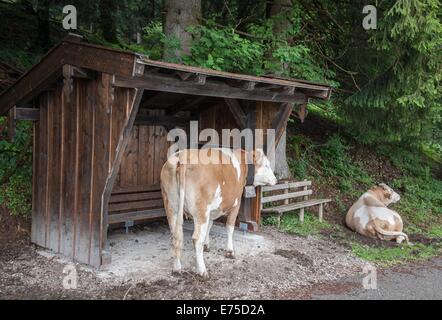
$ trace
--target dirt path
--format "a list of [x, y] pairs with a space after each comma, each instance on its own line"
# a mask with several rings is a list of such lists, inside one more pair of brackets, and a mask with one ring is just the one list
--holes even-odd
[[70, 264], [67, 260], [44, 251], [42, 256], [34, 246], [22, 241], [2, 242], [0, 258], [0, 299], [124, 299], [212, 299], [216, 298], [235, 299], [251, 299], [294, 298], [286, 293], [306, 289], [317, 283], [331, 282], [359, 275], [365, 263], [351, 255], [349, 250], [331, 242], [311, 237], [299, 237], [281, 233], [271, 228], [266, 228], [260, 236], [245, 236], [236, 232], [234, 239], [238, 257], [234, 260], [224, 258], [223, 253], [225, 242], [224, 230], [220, 226], [214, 229], [211, 252], [204, 256], [211, 276], [210, 281], [203, 281], [193, 273], [193, 252], [190, 238], [191, 231], [188, 226], [185, 231], [184, 266], [185, 272], [177, 277], [170, 274], [171, 260], [168, 249], [169, 241], [168, 228], [164, 225], [135, 229], [128, 237], [120, 232], [110, 236], [114, 262], [103, 271], [98, 271], [76, 264], [75, 269], [78, 274], [77, 289], [63, 289], [63, 281], [67, 274], [66, 266]]

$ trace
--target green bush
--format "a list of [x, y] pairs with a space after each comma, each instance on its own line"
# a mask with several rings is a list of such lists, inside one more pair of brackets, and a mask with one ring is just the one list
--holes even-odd
[[401, 199], [397, 204], [395, 209], [402, 214], [406, 216], [409, 221], [416, 224], [424, 224], [429, 223], [438, 218], [442, 218], [442, 181], [434, 179], [430, 179], [416, 178], [407, 176], [402, 178], [395, 180], [392, 185], [393, 188], [403, 190], [401, 193]]
[[230, 28], [218, 28], [209, 22], [207, 25], [201, 25], [191, 29], [194, 39], [191, 50], [192, 55], [183, 61], [188, 64], [217, 70], [255, 74], [263, 74], [262, 64], [258, 62], [263, 60], [264, 52], [264, 47], [261, 43], [241, 37]]
[[278, 217], [274, 215], [268, 215], [264, 217], [263, 216], [262, 223], [265, 226], [276, 226], [278, 223]]
[[6, 118], [0, 118], [0, 204], [9, 209], [12, 215], [21, 216], [30, 216], [31, 212], [32, 184], [32, 133], [31, 135], [32, 124], [25, 122], [18, 122], [16, 138], [14, 143], [9, 142], [6, 138], [7, 132], [5, 124]]

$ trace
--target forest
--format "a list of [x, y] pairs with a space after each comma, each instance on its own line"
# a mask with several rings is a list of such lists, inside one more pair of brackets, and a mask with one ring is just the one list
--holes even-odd
[[[397, 260], [423, 258], [440, 252], [442, 233], [442, 6], [441, 0], [339, 0], [105, 0], [97, 1], [75, 0], [64, 1], [42, 0], [0, 0], [0, 90], [6, 89], [20, 74], [35, 64], [46, 52], [69, 32], [80, 35], [89, 42], [141, 53], [153, 59], [230, 72], [307, 80], [331, 85], [334, 89], [331, 100], [323, 103], [309, 102], [307, 119], [303, 124], [293, 115], [287, 130], [288, 162], [293, 179], [313, 179], [322, 195], [333, 198], [333, 213], [325, 224], [311, 218], [300, 226], [292, 215], [285, 216], [280, 227], [286, 232], [307, 235], [333, 230], [344, 238], [338, 226], [349, 204], [371, 185], [377, 182], [387, 182], [403, 195], [397, 209], [404, 216], [407, 232], [424, 241], [412, 249], [385, 248], [381, 250], [345, 239], [357, 255], [370, 260], [388, 263]], [[32, 156], [32, 132], [30, 123], [20, 122], [15, 142], [8, 141], [6, 118], [0, 119], [0, 203], [14, 218], [29, 219], [31, 208]], [[75, 6], [77, 15], [77, 29], [63, 30], [64, 10], [65, 5]], [[376, 26], [367, 30], [362, 23], [369, 13], [363, 11], [367, 4], [376, 8]], [[267, 225], [276, 223], [269, 217], [262, 222]]]

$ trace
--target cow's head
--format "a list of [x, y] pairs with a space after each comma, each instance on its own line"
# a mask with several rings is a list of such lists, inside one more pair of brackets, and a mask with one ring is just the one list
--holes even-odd
[[377, 188], [380, 192], [382, 194], [382, 198], [381, 201], [387, 206], [392, 203], [395, 203], [399, 201], [400, 200], [400, 196], [390, 187], [384, 183], [380, 183], [374, 188]]
[[263, 149], [256, 149], [253, 154], [253, 163], [255, 167], [254, 183], [253, 184], [254, 186], [267, 185], [274, 185], [278, 182], [274, 174], [269, 160], [264, 153]]

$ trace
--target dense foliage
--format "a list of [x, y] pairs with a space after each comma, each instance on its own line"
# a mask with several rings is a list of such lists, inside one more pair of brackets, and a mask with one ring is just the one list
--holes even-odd
[[[408, 161], [390, 160], [407, 174], [395, 182], [396, 186], [410, 191], [411, 203], [424, 203], [423, 193], [428, 191], [432, 196], [430, 211], [440, 204], [440, 183], [432, 179], [432, 171], [426, 166], [416, 165], [407, 155], [414, 154], [420, 159], [422, 152], [435, 161], [442, 162], [442, 8], [440, 0], [395, 0], [375, 1], [378, 19], [377, 30], [365, 30], [362, 26], [363, 8], [367, 1], [293, 0], [201, 0], [202, 8], [200, 23], [186, 30], [192, 35], [191, 54], [179, 58], [164, 53], [180, 50], [180, 40], [164, 33], [164, 0], [108, 0], [104, 1], [0, 0], [0, 60], [25, 69], [33, 65], [44, 52], [67, 33], [61, 27], [63, 5], [74, 4], [78, 11], [79, 32], [89, 41], [148, 54], [153, 59], [163, 59], [220, 70], [260, 75], [275, 75], [328, 83], [335, 87], [332, 101], [310, 106], [322, 111], [323, 116], [338, 122], [354, 143], [369, 145], [377, 152], [383, 153], [377, 146], [383, 145], [385, 154], [391, 155], [392, 148], [402, 148], [405, 144], [410, 152], [394, 152]], [[348, 155], [348, 145], [338, 135], [331, 137], [323, 148], [312, 147], [307, 153], [296, 150], [298, 137], [291, 137], [292, 147], [300, 155], [292, 160], [297, 178], [315, 174], [308, 160], [316, 156], [324, 177], [329, 177], [337, 188], [344, 191], [357, 190], [373, 182], [372, 178], [351, 161]], [[30, 176], [29, 125], [21, 124], [18, 141], [14, 145], [0, 137], [0, 176], [1, 188], [0, 202], [6, 203], [17, 214], [29, 211], [22, 199], [29, 199]], [[281, 3], [283, 10], [274, 14], [273, 6]], [[425, 167], [427, 171], [415, 172]], [[422, 213], [427, 208], [422, 204]]]
[[31, 127], [29, 123], [20, 123], [18, 127], [15, 141], [12, 143], [7, 140], [7, 130], [5, 124], [6, 117], [0, 117], [0, 204], [5, 204], [12, 214], [17, 215], [26, 216], [30, 214], [31, 204], [32, 180], [32, 144]]
[[[359, 141], [371, 144], [388, 141], [423, 144], [440, 151], [442, 120], [441, 90], [442, 70], [442, 9], [440, 0], [388, 0], [377, 3], [377, 30], [364, 30], [361, 23], [365, 16], [362, 11], [367, 2], [361, 0], [336, 4], [329, 0], [299, 1], [276, 0], [272, 1], [217, 0], [213, 1], [202, 0], [202, 18], [199, 25], [189, 29], [194, 39], [191, 50], [192, 55], [183, 57], [180, 62], [222, 70], [259, 74], [273, 74], [330, 83], [337, 88], [331, 108], [347, 125], [348, 131], [355, 135]], [[75, 0], [68, 2], [78, 7], [80, 32], [90, 40], [140, 51], [160, 60], [166, 50], [175, 50], [180, 44], [178, 40], [163, 34], [164, 14], [162, 0], [108, 0], [99, 2], [80, 0]], [[14, 5], [22, 17], [24, 12], [33, 17], [37, 30], [46, 27], [42, 20], [47, 16], [53, 23], [48, 34], [49, 44], [59, 39], [61, 12], [64, 2], [29, 0], [3, 1]], [[0, 55], [33, 61], [19, 50], [18, 55], [13, 55], [6, 44]], [[272, 5], [279, 3], [288, 7], [279, 14], [271, 14]], [[42, 43], [37, 35], [34, 43], [41, 47]], [[11, 23], [5, 23], [5, 28], [10, 28]], [[14, 41], [8, 38], [5, 43]]]

